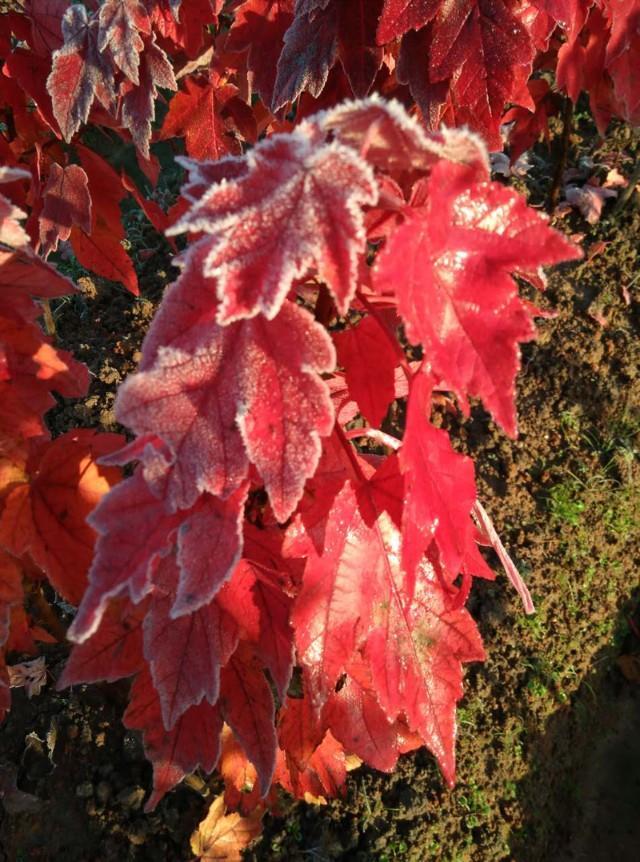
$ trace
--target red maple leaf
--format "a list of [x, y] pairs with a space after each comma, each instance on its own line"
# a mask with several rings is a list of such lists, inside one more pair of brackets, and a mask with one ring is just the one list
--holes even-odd
[[76, 147], [82, 166], [87, 174], [92, 203], [92, 215], [90, 231], [85, 231], [81, 226], [73, 228], [71, 232], [71, 242], [74, 252], [80, 263], [88, 269], [105, 278], [121, 283], [134, 295], [138, 294], [138, 282], [133, 264], [122, 245], [125, 236], [125, 232], [121, 217], [120, 202], [125, 195], [119, 175], [100, 155], [77, 143]]
[[177, 93], [172, 99], [160, 133], [160, 139], [166, 139], [176, 136], [184, 136], [186, 152], [191, 157], [197, 159], [216, 159], [229, 154], [237, 154], [241, 152], [240, 142], [231, 133], [231, 121], [221, 115], [227, 102], [236, 96], [238, 90], [234, 85], [222, 82], [213, 75], [202, 79], [191, 76], [185, 79], [185, 90]]
[[472, 619], [459, 605], [458, 597], [444, 588], [427, 560], [420, 563], [412, 599], [400, 563], [401, 535], [386, 513], [380, 510], [371, 492], [359, 497], [348, 482], [338, 496], [328, 520], [325, 550], [321, 555], [308, 557], [302, 588], [292, 616], [298, 653], [315, 707], [322, 705], [341, 673], [348, 672], [350, 662], [364, 660], [379, 702], [390, 722], [404, 714], [410, 729], [418, 734], [437, 757], [447, 781], [453, 782], [454, 768], [455, 703], [462, 695], [461, 662], [482, 659], [484, 650]]
[[456, 393], [465, 407], [467, 395], [479, 396], [508, 434], [515, 435], [514, 380], [519, 367], [518, 343], [534, 337], [530, 308], [519, 299], [511, 271], [535, 272], [541, 265], [578, 257], [580, 252], [561, 236], [550, 229], [545, 216], [529, 208], [517, 193], [491, 182], [479, 181], [471, 170], [443, 162], [435, 167], [427, 183], [425, 203], [406, 211], [404, 224], [393, 234], [378, 259], [374, 278], [380, 291], [395, 292], [409, 339], [423, 344], [426, 357], [435, 372]]
[[159, 697], [153, 685], [150, 673], [145, 667], [135, 679], [131, 691], [130, 702], [123, 718], [126, 727], [142, 731], [145, 754], [153, 765], [153, 791], [145, 806], [147, 812], [153, 810], [164, 795], [199, 766], [208, 773], [212, 771], [219, 757], [222, 720], [219, 709], [204, 701], [187, 709], [169, 731], [164, 727]]
[[271, 103], [275, 83], [277, 62], [282, 49], [284, 35], [293, 19], [294, 0], [244, 0], [236, 11], [226, 44], [227, 51], [247, 51], [247, 65], [253, 76], [253, 86], [267, 105]]
[[640, 88], [638, 84], [638, 70], [640, 66], [640, 7], [637, 2], [626, 2], [619, 0], [605, 0], [604, 11], [610, 20], [611, 32], [607, 45], [605, 62], [607, 70], [611, 76], [616, 97], [622, 107], [621, 115], [630, 124], [636, 126], [640, 125]]
[[296, 3], [294, 20], [284, 36], [284, 46], [278, 61], [277, 74], [271, 102], [274, 111], [297, 98], [303, 90], [315, 97], [319, 96], [326, 84], [328, 75], [337, 58], [339, 58], [354, 96], [365, 97], [370, 90], [382, 63], [383, 51], [376, 43], [376, 26], [383, 0], [370, 0], [366, 3], [346, 0], [320, 0], [316, 2]]
[[171, 552], [158, 560], [154, 567], [153, 582], [148, 611], [144, 623], [144, 651], [160, 701], [164, 725], [169, 730], [190, 706], [198, 704], [205, 698], [212, 705], [217, 702], [220, 691], [220, 669], [228, 662], [238, 643], [238, 628], [232, 617], [220, 608], [215, 599], [193, 612], [172, 620], [171, 611], [175, 603], [180, 573], [175, 554]]
[[199, 242], [205, 251], [204, 274], [217, 280], [217, 293], [220, 303], [218, 322], [223, 325], [261, 312], [271, 319], [277, 314], [295, 279], [303, 277], [313, 268], [332, 291], [339, 311], [344, 313], [355, 290], [358, 254], [364, 250], [365, 238], [361, 205], [376, 203], [377, 188], [368, 165], [352, 150], [337, 143], [325, 143], [324, 137], [313, 124], [304, 124], [289, 135], [275, 135], [261, 142], [243, 158], [228, 163], [243, 169], [237, 179], [222, 180], [210, 187], [181, 220], [170, 229], [171, 235], [187, 231], [207, 235]]
[[85, 520], [101, 498], [120, 477], [119, 469], [97, 466], [95, 459], [121, 446], [122, 438], [117, 435], [100, 434], [85, 429], [64, 434], [48, 446], [30, 482], [16, 486], [7, 497], [0, 522], [0, 542], [19, 556], [27, 551], [36, 564], [45, 571], [58, 592], [76, 605], [85, 590], [87, 573], [93, 553], [94, 533]]
[[145, 158], [149, 158], [150, 153], [149, 148], [152, 130], [151, 124], [155, 118], [155, 101], [158, 95], [158, 87], [176, 91], [177, 86], [172, 67], [166, 53], [156, 44], [155, 37], [145, 39], [144, 49], [140, 56], [139, 75], [139, 84], [124, 80], [121, 86], [122, 104], [122, 121], [125, 127], [129, 129], [136, 147]]
[[220, 708], [225, 719], [256, 769], [260, 785], [261, 795], [267, 795], [275, 767], [277, 743], [274, 724], [275, 708], [270, 688], [263, 671], [263, 665], [250, 646], [241, 640], [238, 648], [221, 674]]
[[151, 32], [151, 25], [147, 12], [141, 0], [105, 0], [100, 7], [99, 16], [98, 49], [103, 52], [108, 48], [114, 63], [133, 84], [139, 84], [139, 75], [140, 53], [145, 46], [141, 33], [149, 36]]
[[403, 40], [400, 77], [404, 83], [408, 83], [426, 119], [432, 123], [441, 116], [440, 106], [447, 102], [457, 125], [467, 123], [486, 137], [491, 148], [501, 149], [499, 125], [505, 105], [527, 97], [525, 83], [530, 74], [535, 51], [534, 42], [520, 19], [523, 10], [510, 0], [456, 0], [452, 4], [439, 0], [386, 0], [378, 31], [378, 41], [382, 44], [413, 29], [420, 31], [417, 35], [409, 35]]
[[81, 4], [68, 6], [62, 20], [63, 46], [54, 53], [51, 72], [47, 81], [47, 88], [51, 96], [55, 117], [66, 141], [70, 141], [81, 125], [87, 121], [92, 106], [96, 97], [108, 110], [113, 106], [115, 98], [114, 79], [111, 65], [98, 48], [98, 20], [88, 16], [86, 8]]
[[[371, 690], [364, 687], [357, 679], [347, 675], [339, 690], [332, 692], [323, 712], [323, 722], [348, 753], [356, 755], [371, 766], [382, 771], [389, 772], [395, 767], [399, 755], [422, 745], [422, 739], [409, 731], [403, 720], [390, 721]], [[362, 669], [350, 664], [349, 670], [357, 676], [362, 675]]]
[[413, 379], [408, 404], [405, 434], [399, 456], [404, 478], [404, 502], [402, 518], [402, 563], [410, 584], [422, 556], [433, 540], [437, 546], [441, 562], [447, 572], [449, 586], [463, 568], [476, 565], [474, 574], [484, 574], [488, 570], [477, 550], [475, 528], [471, 520], [471, 512], [476, 499], [476, 491], [473, 462], [453, 449], [447, 432], [434, 427], [429, 420], [431, 408], [431, 382], [426, 375], [418, 373]]
[[[216, 308], [212, 280], [202, 277], [202, 260], [207, 247], [200, 245], [188, 257], [185, 271], [166, 299], [163, 314], [157, 317], [148, 337], [150, 343], [162, 340], [165, 325], [180, 333], [159, 350], [156, 358], [146, 347], [141, 371], [126, 381], [119, 391], [115, 410], [119, 420], [139, 434], [156, 433], [170, 449], [163, 469], [153, 452], [154, 484], [172, 508], [189, 507], [203, 490], [226, 498], [246, 477], [249, 462], [254, 463], [264, 482], [276, 517], [283, 521], [291, 514], [302, 494], [305, 480], [315, 471], [320, 453], [319, 437], [330, 433], [334, 418], [327, 388], [316, 372], [330, 371], [335, 363], [333, 347], [326, 333], [303, 308], [287, 301], [272, 322], [261, 316], [222, 327], [211, 320]], [[216, 451], [211, 451], [210, 440], [218, 440]]]
[[75, 684], [103, 681], [112, 681], [135, 674], [142, 669], [144, 663], [142, 647], [142, 623], [146, 610], [146, 605], [133, 606], [129, 601], [118, 600], [111, 603], [93, 635], [80, 644], [75, 644], [57, 685], [59, 690]]
[[374, 426], [380, 425], [395, 394], [394, 377], [394, 369], [400, 360], [397, 349], [393, 346], [381, 325], [373, 316], [367, 316], [356, 325], [334, 336], [339, 363], [344, 367], [349, 392], [357, 403], [363, 416]]
[[43, 192], [43, 206], [39, 217], [40, 251], [45, 258], [52, 252], [57, 250], [59, 240], [69, 240], [72, 228], [75, 224], [87, 233], [91, 233], [91, 198], [89, 193], [87, 175], [79, 165], [70, 165], [64, 168], [52, 162], [48, 180]]

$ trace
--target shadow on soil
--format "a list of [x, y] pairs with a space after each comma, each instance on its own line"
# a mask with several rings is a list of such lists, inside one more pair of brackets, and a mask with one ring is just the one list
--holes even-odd
[[517, 795], [523, 814], [523, 827], [513, 832], [509, 842], [514, 862], [610, 862], [637, 862], [640, 844], [640, 677], [626, 678], [633, 673], [640, 673], [640, 641], [629, 629], [628, 620], [639, 615], [640, 589], [636, 589], [623, 606], [618, 618], [618, 631], [628, 631], [621, 644], [620, 655], [629, 659], [633, 670], [625, 675], [610, 648], [602, 649], [593, 660], [593, 670], [581, 684], [571, 700], [548, 720], [543, 732], [528, 738], [527, 760], [533, 767], [518, 785]]

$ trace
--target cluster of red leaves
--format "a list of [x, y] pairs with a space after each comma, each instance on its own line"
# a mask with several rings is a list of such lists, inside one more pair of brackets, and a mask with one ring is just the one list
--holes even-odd
[[[42, 418], [55, 403], [52, 392], [68, 397], [79, 397], [87, 391], [88, 371], [65, 351], [56, 348], [37, 323], [43, 310], [32, 297], [57, 298], [75, 290], [72, 285], [32, 251], [27, 234], [18, 221], [26, 215], [4, 195], [0, 195], [0, 447], [0, 719], [10, 706], [9, 679], [5, 659], [7, 652], [35, 653], [35, 641], [54, 641], [50, 632], [32, 623], [25, 610], [25, 584], [30, 589], [45, 577], [68, 602], [79, 603], [86, 586], [86, 576], [93, 554], [94, 532], [86, 522], [87, 515], [119, 476], [118, 468], [97, 466], [96, 459], [117, 449], [123, 442], [118, 435], [99, 435], [89, 429], [70, 432], [52, 441]], [[23, 182], [30, 175], [16, 168], [0, 168], [0, 181], [17, 198], [24, 196]], [[41, 221], [42, 231], [47, 231], [47, 219]]]
[[[157, 230], [163, 232], [170, 220], [155, 202], [143, 199], [131, 179], [116, 172], [81, 140], [85, 122], [134, 144], [139, 165], [153, 186], [159, 177], [159, 162], [150, 149], [150, 141], [184, 137], [187, 154], [196, 159], [218, 158], [254, 144], [264, 132], [288, 129], [291, 124], [270, 113], [299, 99], [298, 117], [351, 96], [362, 97], [374, 90], [418, 108], [429, 129], [465, 124], [482, 134], [491, 149], [502, 149], [501, 126], [510, 123], [512, 155], [516, 156], [533, 143], [557, 108], [557, 100], [544, 79], [531, 74], [557, 70], [557, 82], [575, 100], [583, 88], [589, 90], [596, 119], [603, 128], [613, 114], [637, 124], [640, 120], [640, 97], [636, 79], [640, 58], [640, 0], [473, 0], [451, 4], [436, 0], [297, 0], [107, 0], [91, 8], [61, 0], [26, 0], [23, 11], [4, 13], [1, 38], [0, 111], [5, 115], [7, 131], [0, 139], [0, 154], [3, 164], [26, 167], [32, 174], [31, 215], [26, 230], [45, 255], [56, 248], [58, 239], [69, 240], [78, 261], [92, 271], [138, 292], [136, 271], [121, 242], [126, 238], [120, 215], [120, 201], [132, 192]], [[152, 132], [159, 93], [175, 92], [159, 131]], [[38, 234], [40, 209], [47, 204], [51, 222], [44, 236]]]
[[[519, 298], [512, 272], [540, 286], [540, 266], [576, 256], [573, 248], [515, 193], [490, 181], [486, 148], [472, 133], [450, 131], [427, 136], [399, 105], [371, 97], [310, 116], [289, 132], [268, 136], [245, 155], [200, 162], [187, 160], [186, 211], [169, 232], [195, 235], [180, 259], [182, 274], [169, 290], [145, 339], [139, 371], [120, 386], [116, 417], [137, 435], [133, 442], [103, 463], [139, 462], [134, 472], [103, 499], [89, 519], [99, 535], [86, 593], [68, 635], [77, 642], [61, 685], [135, 675], [124, 723], [143, 732], [147, 754], [154, 765], [154, 789], [148, 808], [197, 764], [209, 772], [219, 760], [230, 803], [256, 804], [275, 781], [298, 795], [328, 796], [342, 787], [348, 752], [382, 770], [391, 770], [401, 752], [425, 743], [435, 755], [448, 782], [454, 779], [455, 706], [462, 693], [462, 663], [484, 657], [479, 633], [464, 606], [473, 576], [492, 577], [477, 546], [489, 541], [477, 501], [472, 461], [454, 451], [447, 433], [431, 424], [434, 390], [453, 392], [465, 413], [469, 396], [480, 398], [506, 432], [515, 435], [514, 382], [519, 363], [518, 344], [533, 337], [533, 307]], [[403, 443], [353, 419], [379, 426], [398, 396], [408, 396]], [[389, 455], [362, 455], [349, 440], [366, 435], [393, 448]], [[397, 336], [401, 322], [411, 344], [422, 345], [423, 360], [409, 364]], [[237, 797], [239, 763], [245, 788], [250, 764], [252, 794]], [[236, 754], [229, 765], [222, 730], [226, 724]]]
[[[486, 148], [472, 133], [434, 131], [441, 123], [470, 125], [494, 149], [502, 149], [501, 125], [513, 122], [512, 151], [531, 145], [555, 109], [554, 94], [539, 73], [551, 69], [573, 100], [586, 87], [601, 126], [614, 114], [639, 122], [640, 0], [110, 0], [84, 5], [61, 0], [25, 0], [24, 9], [3, 14], [0, 32], [0, 158], [8, 167], [14, 202], [30, 212], [23, 232], [14, 206], [3, 200], [0, 348], [0, 385], [10, 409], [0, 420], [0, 484], [3, 620], [0, 641], [20, 612], [22, 574], [44, 571], [63, 597], [80, 601], [96, 530], [99, 537], [86, 591], [71, 632], [77, 643], [61, 684], [134, 676], [125, 724], [142, 731], [156, 786], [148, 807], [197, 766], [223, 773], [228, 804], [248, 810], [277, 782], [299, 796], [328, 797], [343, 786], [348, 753], [388, 771], [402, 752], [424, 743], [434, 752], [448, 781], [454, 776], [455, 705], [461, 693], [462, 663], [483, 657], [482, 645], [465, 603], [473, 576], [490, 577], [477, 543], [491, 543], [509, 563], [476, 496], [473, 465], [430, 420], [435, 399], [466, 412], [469, 396], [480, 399], [507, 433], [515, 434], [514, 390], [519, 343], [534, 337], [533, 307], [518, 297], [513, 273], [541, 287], [540, 267], [574, 256], [574, 250], [514, 193], [489, 180]], [[193, 239], [145, 342], [140, 369], [118, 393], [117, 416], [136, 436], [127, 449], [96, 465], [118, 443], [79, 432], [49, 443], [42, 419], [54, 389], [64, 395], [82, 394], [84, 372], [42, 336], [32, 296], [56, 297], [70, 288], [43, 260], [67, 240], [80, 264], [137, 292], [136, 270], [124, 249], [120, 203], [130, 192], [157, 229]], [[139, 166], [153, 185], [159, 177], [152, 142], [184, 137], [189, 177], [182, 199], [168, 215], [89, 146], [86, 123], [135, 150]], [[394, 400], [406, 399], [406, 427], [402, 442], [379, 430]], [[139, 466], [100, 502], [86, 527], [84, 518], [117, 475], [114, 465], [133, 460]], [[155, 129], [156, 109], [169, 98], [168, 111]], [[369, 455], [351, 443], [357, 435], [369, 440]], [[401, 324], [414, 357], [398, 339]], [[16, 171], [28, 170], [28, 192]]]

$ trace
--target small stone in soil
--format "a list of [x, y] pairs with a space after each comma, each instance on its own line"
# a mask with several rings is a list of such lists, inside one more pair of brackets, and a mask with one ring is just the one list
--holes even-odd
[[132, 828], [131, 830], [126, 833], [129, 842], [135, 846], [140, 846], [144, 844], [146, 840], [146, 827], [142, 824]]
[[117, 801], [125, 808], [133, 810], [137, 810], [141, 807], [145, 794], [144, 788], [137, 786], [133, 787], [127, 787], [118, 794]]
[[95, 789], [96, 798], [102, 805], [106, 804], [112, 794], [112, 787], [108, 782], [104, 781], [100, 781], [97, 785]]
[[80, 798], [88, 798], [92, 796], [94, 791], [93, 788], [93, 784], [89, 781], [82, 783], [76, 787], [76, 796]]

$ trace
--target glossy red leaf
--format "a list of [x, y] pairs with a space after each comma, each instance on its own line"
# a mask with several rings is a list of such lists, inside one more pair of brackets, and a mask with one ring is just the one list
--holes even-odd
[[272, 695], [260, 662], [250, 647], [246, 644], [241, 642], [228, 664], [221, 673], [220, 707], [225, 720], [229, 725], [256, 769], [258, 776], [262, 796], [266, 795], [270, 787], [275, 765], [277, 744], [274, 722], [275, 709]]
[[423, 374], [417, 374], [412, 383], [408, 404], [405, 434], [399, 458], [404, 476], [405, 492], [402, 527], [402, 564], [408, 575], [412, 576], [422, 556], [433, 540], [437, 545], [442, 563], [453, 581], [461, 569], [464, 561], [474, 543], [475, 530], [471, 520], [471, 511], [476, 499], [476, 491], [473, 462], [453, 449], [447, 432], [436, 428], [430, 423], [431, 401], [431, 381]]
[[392, 344], [389, 337], [378, 321], [372, 316], [367, 316], [356, 325], [334, 335], [339, 364], [344, 367], [349, 392], [358, 404], [361, 412], [368, 422], [376, 427], [380, 425], [394, 396], [394, 370], [400, 359], [398, 351]]
[[443, 162], [434, 168], [426, 189], [426, 202], [405, 213], [405, 223], [393, 234], [378, 259], [374, 278], [380, 291], [395, 292], [410, 341], [422, 344], [435, 373], [447, 382], [466, 408], [468, 394], [481, 398], [496, 420], [512, 435], [516, 434], [514, 384], [519, 365], [519, 342], [531, 339], [535, 333], [530, 310], [519, 298], [511, 272], [534, 273], [543, 265], [578, 257], [581, 252], [550, 228], [544, 215], [528, 207], [522, 197], [496, 183], [476, 182], [468, 169]]
[[237, 154], [241, 152], [240, 141], [232, 134], [230, 121], [222, 117], [221, 113], [226, 103], [237, 94], [237, 88], [229, 84], [222, 84], [213, 77], [202, 79], [188, 77], [185, 82], [185, 89], [177, 93], [172, 99], [161, 129], [161, 139], [184, 136], [186, 153], [194, 159], [216, 159], [229, 154]]
[[287, 759], [300, 771], [304, 771], [317, 748], [322, 742], [327, 728], [321, 719], [317, 709], [315, 709], [309, 696], [295, 698], [287, 697], [284, 707], [280, 712], [278, 734], [280, 747], [287, 753]]
[[385, 548], [388, 565], [385, 569], [385, 581], [378, 593], [377, 623], [368, 636], [363, 654], [370, 669], [373, 687], [378, 701], [388, 716], [393, 719], [404, 716], [410, 729], [418, 734], [437, 759], [445, 779], [450, 786], [455, 777], [455, 704], [462, 696], [462, 662], [484, 660], [482, 643], [473, 619], [464, 608], [460, 608], [458, 598], [445, 591], [440, 581], [427, 562], [421, 564], [411, 600], [404, 582], [404, 575], [396, 564], [400, 536], [383, 513], [377, 521], [381, 545]]
[[468, 124], [483, 134], [492, 149], [501, 149], [499, 129], [501, 116], [507, 102], [516, 102], [527, 96], [525, 84], [530, 74], [535, 51], [534, 42], [520, 18], [523, 9], [509, 0], [456, 0], [452, 4], [439, 0], [414, 0], [408, 3], [403, 0], [386, 0], [378, 32], [378, 40], [382, 42], [413, 29], [421, 32], [404, 37], [401, 78], [408, 83], [427, 120], [434, 121], [431, 100], [435, 96], [436, 103], [447, 103], [456, 125]]
[[253, 76], [252, 84], [266, 105], [271, 104], [275, 82], [277, 62], [282, 50], [284, 35], [292, 22], [295, 0], [244, 0], [236, 10], [226, 45], [228, 51], [248, 51], [247, 64]]
[[316, 709], [323, 705], [329, 693], [354, 656], [362, 631], [366, 632], [372, 623], [377, 586], [384, 578], [382, 570], [388, 563], [369, 527], [364, 523], [353, 487], [347, 482], [336, 498], [329, 514], [322, 554], [312, 553], [307, 560], [301, 590], [296, 599], [292, 616], [298, 659], [305, 669], [312, 703]]
[[0, 547], [0, 655], [8, 636], [11, 616], [11, 610], [13, 606], [21, 604], [23, 600], [22, 570], [17, 560]]
[[31, 38], [30, 43], [36, 55], [49, 58], [52, 53], [61, 46], [63, 39], [61, 24], [65, 12], [69, 4], [68, 0], [26, 0], [24, 7], [31, 24]]
[[400, 753], [422, 745], [422, 740], [411, 734], [406, 726], [399, 720], [392, 722], [381, 708], [374, 694], [361, 686], [355, 679], [348, 676], [337, 692], [332, 692], [323, 712], [323, 722], [348, 753], [354, 754], [370, 766], [385, 772], [390, 772], [395, 766]]
[[636, 2], [625, 2], [625, 0], [605, 0], [604, 10], [610, 19], [611, 34], [606, 47], [606, 67], [613, 81], [615, 94], [623, 109], [621, 113], [624, 119], [633, 126], [640, 126], [640, 86], [638, 80], [638, 70], [640, 66], [640, 5]]
[[82, 166], [87, 174], [92, 203], [92, 216], [90, 233], [78, 228], [71, 229], [71, 242], [74, 252], [80, 263], [88, 269], [105, 278], [123, 284], [134, 296], [139, 293], [136, 273], [131, 260], [122, 245], [125, 235], [120, 208], [120, 202], [125, 195], [119, 175], [102, 157], [82, 145], [76, 145]]
[[347, 766], [345, 752], [342, 746], [328, 730], [315, 750], [303, 770], [299, 769], [289, 756], [280, 758], [275, 779], [286, 790], [298, 798], [316, 802], [326, 802], [327, 798], [343, 795], [345, 791]]

